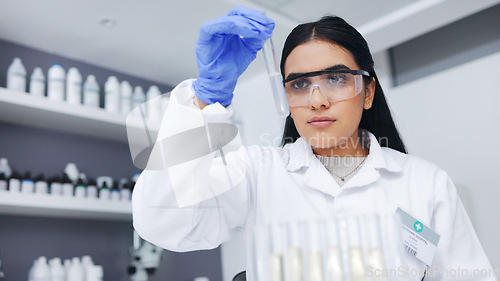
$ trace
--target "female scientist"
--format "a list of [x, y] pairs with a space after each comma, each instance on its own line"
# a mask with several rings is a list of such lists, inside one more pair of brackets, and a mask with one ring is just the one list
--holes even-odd
[[[401, 279], [409, 280], [443, 280], [495, 280], [494, 276], [473, 274], [491, 267], [452, 182], [446, 173], [435, 165], [408, 154], [394, 124], [374, 69], [374, 63], [366, 42], [354, 28], [338, 17], [324, 17], [318, 21], [299, 25], [288, 36], [282, 53], [281, 72], [291, 113], [286, 122], [282, 148], [254, 146], [226, 149], [238, 143], [235, 137], [226, 147], [202, 154], [192, 133], [202, 127], [204, 139], [213, 140], [214, 131], [206, 125], [229, 123], [233, 93], [238, 78], [256, 56], [264, 41], [271, 36], [275, 23], [260, 12], [237, 6], [228, 15], [206, 23], [201, 27], [196, 48], [199, 72], [198, 79], [184, 81], [172, 91], [170, 103], [162, 122], [157, 143], [165, 161], [165, 169], [145, 169], [138, 180], [133, 195], [133, 220], [135, 229], [144, 239], [172, 251], [186, 251], [215, 248], [242, 230], [250, 234], [254, 226], [291, 221], [299, 221], [372, 213], [393, 214], [399, 207], [441, 237], [430, 265], [412, 256], [408, 263], [419, 273]], [[254, 269], [247, 268], [247, 280], [256, 280]], [[459, 277], [448, 272], [457, 269], [468, 270]], [[178, 140], [185, 136], [185, 141], [169, 141], [176, 136]]]

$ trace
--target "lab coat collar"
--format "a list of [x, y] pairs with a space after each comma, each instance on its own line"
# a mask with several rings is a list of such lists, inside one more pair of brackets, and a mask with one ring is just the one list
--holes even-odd
[[370, 139], [370, 143], [369, 158], [367, 159], [372, 166], [377, 169], [384, 169], [390, 172], [399, 172], [403, 169], [394, 158], [388, 153], [383, 153], [383, 149], [391, 149], [389, 148], [382, 148], [379, 143], [375, 135], [365, 129], [361, 129], [363, 135], [367, 135]]
[[[310, 145], [302, 138], [298, 138], [294, 143], [285, 145], [289, 151], [288, 156], [287, 171], [293, 172], [298, 170], [303, 167], [310, 167], [312, 162], [320, 161], [315, 156]], [[368, 159], [365, 163], [370, 163], [373, 168], [380, 169], [385, 169], [391, 172], [399, 172], [402, 168], [391, 156], [386, 153], [383, 153], [383, 149], [378, 142], [375, 136], [370, 132], [364, 129], [360, 129], [363, 137], [369, 137], [370, 141], [369, 142], [370, 146]]]
[[398, 172], [402, 170], [401, 166], [397, 162], [389, 153], [385, 153], [378, 142], [376, 137], [367, 130], [362, 129], [361, 134], [362, 138], [369, 138], [370, 152], [364, 164], [355, 176], [351, 179], [341, 188], [338, 184], [315, 155], [310, 145], [302, 138], [297, 139], [293, 144], [289, 144], [285, 147], [288, 149], [288, 162], [286, 167], [289, 172], [296, 172], [303, 168], [307, 169], [304, 176], [304, 183], [313, 188], [337, 198], [342, 189], [346, 189], [358, 186], [364, 186], [374, 182], [380, 177], [380, 170], [384, 169], [390, 172]]
[[[341, 189], [314, 154], [311, 147], [303, 138], [298, 138], [295, 143], [287, 145], [288, 151], [288, 162], [286, 167], [289, 172], [295, 172], [302, 168], [312, 168], [307, 170], [304, 180], [309, 185], [324, 192], [336, 196]], [[344, 185], [344, 189], [353, 186], [360, 186], [369, 184], [375, 181], [379, 176], [379, 170], [384, 169], [390, 172], [398, 172], [402, 170], [401, 166], [397, 162], [389, 153], [384, 153], [375, 136], [368, 131], [362, 129], [361, 133], [364, 138], [370, 138], [369, 156], [360, 170], [357, 175]], [[331, 189], [332, 186], [336, 188]]]
[[302, 138], [298, 138], [294, 143], [288, 144], [284, 147], [289, 150], [287, 154], [288, 158], [288, 162], [286, 167], [289, 172], [294, 172], [298, 170], [303, 167], [309, 167], [310, 163], [314, 156], [311, 146]]

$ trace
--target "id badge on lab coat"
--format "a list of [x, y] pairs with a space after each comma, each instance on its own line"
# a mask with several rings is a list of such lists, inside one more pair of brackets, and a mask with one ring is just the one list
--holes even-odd
[[435, 254], [440, 237], [440, 235], [435, 232], [430, 228], [404, 210], [399, 207], [395, 212], [400, 216], [402, 231], [401, 233], [404, 246], [407, 252], [413, 255], [427, 265], [431, 265]]

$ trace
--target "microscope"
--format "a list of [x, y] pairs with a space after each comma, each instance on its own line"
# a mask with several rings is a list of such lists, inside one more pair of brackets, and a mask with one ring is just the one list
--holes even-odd
[[130, 250], [131, 262], [128, 268], [128, 272], [131, 281], [147, 281], [149, 276], [155, 273], [156, 270], [159, 266], [163, 249], [148, 242], [141, 239], [135, 230], [134, 233], [134, 239], [133, 246]]

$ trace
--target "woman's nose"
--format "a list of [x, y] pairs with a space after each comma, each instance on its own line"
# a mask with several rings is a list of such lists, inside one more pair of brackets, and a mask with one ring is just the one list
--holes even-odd
[[330, 103], [325, 95], [323, 94], [318, 86], [313, 86], [313, 87], [310, 94], [310, 99], [309, 103], [311, 108], [316, 109], [320, 108], [321, 107], [328, 108], [330, 107]]

